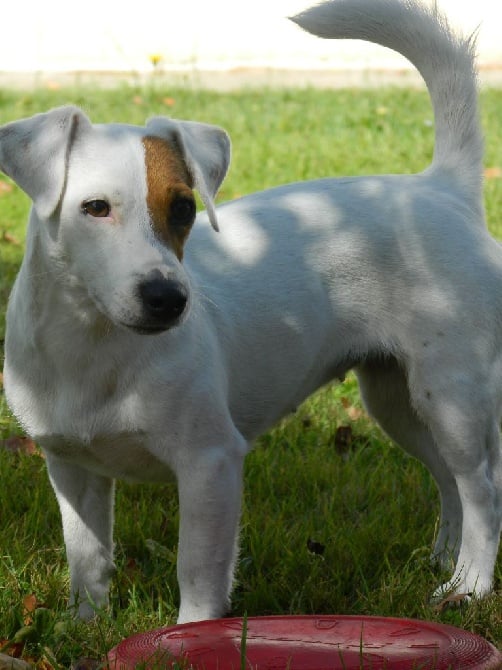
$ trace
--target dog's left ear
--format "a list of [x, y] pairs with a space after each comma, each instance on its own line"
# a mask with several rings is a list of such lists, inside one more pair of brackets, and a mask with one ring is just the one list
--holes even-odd
[[64, 189], [68, 157], [72, 139], [75, 134], [77, 125], [90, 125], [89, 121], [80, 109], [72, 106], [64, 106], [23, 120], [12, 122], [0, 127], [0, 169], [17, 183], [32, 200], [36, 211], [41, 218], [47, 219], [53, 214], [59, 203]]
[[155, 135], [166, 139], [172, 143], [178, 148], [193, 180], [194, 186], [198, 191], [205, 206], [211, 223], [214, 229], [218, 230], [214, 201], [215, 196], [227, 172], [229, 166], [231, 153], [231, 144], [228, 134], [221, 128], [211, 125], [188, 121], [181, 121], [160, 117], [156, 117], [148, 121], [147, 126], [148, 131]]

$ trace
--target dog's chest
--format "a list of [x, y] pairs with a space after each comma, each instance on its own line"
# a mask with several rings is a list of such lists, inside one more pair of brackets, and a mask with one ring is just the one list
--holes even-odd
[[[83, 373], [69, 381], [57, 376], [49, 380], [45, 377], [43, 388], [34, 383], [29, 390], [29, 412], [20, 410], [19, 415], [26, 419], [26, 429], [46, 452], [109, 477], [140, 481], [163, 481], [169, 476], [168, 457], [168, 445], [161, 443], [152, 427], [155, 422], [146, 394], [140, 384], [132, 384], [127, 388], [119, 388], [110, 374], [102, 384], [97, 375], [88, 381]], [[24, 404], [28, 400], [26, 390], [22, 396]]]
[[170, 470], [166, 462], [155, 456], [149, 448], [151, 436], [138, 431], [120, 433], [96, 434], [87, 442], [77, 435], [47, 435], [40, 440], [41, 444], [45, 451], [66, 461], [74, 463], [105, 476], [132, 481], [163, 482], [170, 476]]

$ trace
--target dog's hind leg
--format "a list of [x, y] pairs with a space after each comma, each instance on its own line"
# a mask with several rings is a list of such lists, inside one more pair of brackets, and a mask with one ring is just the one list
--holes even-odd
[[462, 507], [455, 480], [436, 446], [431, 432], [421, 420], [411, 405], [407, 380], [404, 372], [396, 360], [391, 357], [370, 360], [359, 366], [355, 371], [358, 378], [362, 399], [369, 413], [392, 439], [414, 457], [421, 461], [433, 476], [439, 490], [441, 506], [439, 527], [432, 556], [444, 569], [451, 569], [455, 563], [458, 555], [462, 523]]
[[113, 519], [114, 481], [95, 474], [78, 466], [67, 463], [47, 453], [47, 465], [50, 479], [60, 506], [67, 557], [70, 573], [70, 606], [76, 609], [80, 618], [88, 619], [94, 616], [96, 609], [107, 604], [110, 579], [114, 571], [113, 556]]
[[[501, 460], [499, 431], [494, 400], [491, 394], [490, 371], [483, 372], [481, 360], [473, 361], [472, 353], [449, 347], [448, 351], [437, 352], [438, 356], [411, 366], [408, 372], [408, 382], [412, 403], [424, 423], [429, 426], [439, 453], [456, 483], [462, 511], [462, 532], [456, 566], [451, 580], [436, 591], [435, 597], [443, 597], [446, 593], [484, 595], [491, 591], [501, 528]], [[438, 374], [438, 360], [450, 362], [448, 366], [441, 366]]]

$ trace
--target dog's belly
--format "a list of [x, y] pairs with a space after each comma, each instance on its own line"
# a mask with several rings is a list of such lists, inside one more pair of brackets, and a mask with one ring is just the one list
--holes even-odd
[[150, 452], [146, 446], [146, 436], [142, 431], [117, 433], [112, 435], [96, 435], [89, 442], [85, 442], [75, 436], [54, 435], [46, 436], [39, 441], [44, 450], [63, 460], [80, 466], [107, 477], [136, 482], [162, 482], [171, 477], [171, 471], [168, 465]]

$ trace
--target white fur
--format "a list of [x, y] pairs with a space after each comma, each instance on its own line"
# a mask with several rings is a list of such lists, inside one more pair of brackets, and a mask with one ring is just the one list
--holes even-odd
[[[112, 565], [113, 478], [161, 481], [170, 469], [177, 475], [180, 503], [179, 580], [181, 595], [180, 622], [220, 616], [228, 605], [236, 550], [243, 460], [252, 440], [324, 384], [355, 368], [368, 410], [390, 436], [428, 467], [441, 490], [441, 526], [433, 553], [447, 565], [452, 556], [456, 564], [451, 581], [437, 590], [483, 595], [491, 589], [501, 523], [501, 471], [499, 433], [502, 393], [502, 250], [486, 231], [482, 201], [482, 149], [471, 41], [453, 35], [443, 20], [413, 0], [334, 0], [295, 17], [300, 25], [327, 38], [363, 38], [400, 51], [419, 68], [429, 88], [437, 122], [433, 164], [422, 174], [317, 180], [269, 190], [217, 207], [220, 235], [213, 234], [201, 213], [187, 245], [183, 264], [152, 235], [146, 203], [145, 169], [139, 140], [148, 130], [122, 126], [92, 126], [78, 110], [61, 110], [0, 128], [0, 164], [34, 199], [25, 258], [9, 302], [4, 385], [10, 405], [28, 433], [42, 445], [61, 510], [70, 569], [73, 602], [78, 599], [82, 617], [92, 613], [87, 597], [98, 605], [105, 604]], [[153, 269], [179, 282], [190, 294], [183, 316], [174, 326], [155, 336], [141, 334], [142, 312], [136, 284]], [[195, 141], [185, 139], [191, 128], [177, 126], [187, 163], [204, 195], [213, 224], [212, 198], [228, 165], [228, 149], [220, 131], [205, 129]], [[87, 197], [105, 197], [114, 203], [110, 222], [88, 221], [78, 209]], [[167, 122], [156, 119], [149, 132], [165, 134]]]

